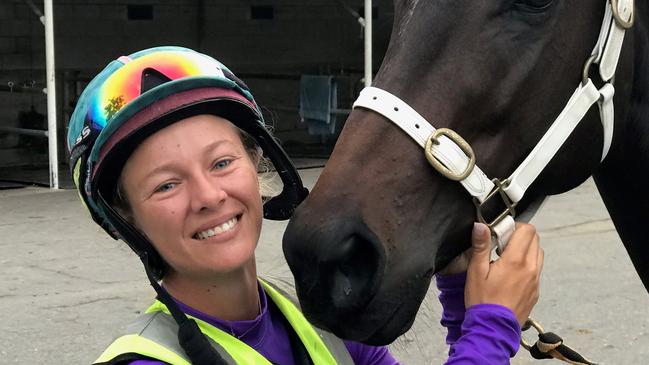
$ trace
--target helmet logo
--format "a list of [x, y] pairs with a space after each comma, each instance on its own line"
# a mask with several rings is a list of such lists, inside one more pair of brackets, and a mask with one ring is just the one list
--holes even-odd
[[89, 127], [85, 125], [80, 134], [77, 138], [75, 142], [75, 145], [78, 144], [84, 139], [90, 135], [91, 131]]
[[105, 106], [104, 109], [107, 121], [111, 119], [119, 110], [121, 110], [124, 105], [124, 98], [121, 94], [120, 96], [114, 97], [110, 99], [108, 105]]

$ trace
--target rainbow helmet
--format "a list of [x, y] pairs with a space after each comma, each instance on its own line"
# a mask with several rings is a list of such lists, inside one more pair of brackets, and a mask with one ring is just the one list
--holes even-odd
[[145, 255], [150, 269], [160, 278], [164, 270], [163, 261], [147, 239], [111, 207], [111, 203], [122, 167], [137, 145], [153, 133], [177, 121], [194, 115], [211, 114], [225, 118], [253, 137], [272, 162], [284, 185], [282, 192], [264, 204], [264, 217], [277, 220], [288, 219], [295, 208], [308, 194], [289, 159], [265, 127], [262, 113], [247, 86], [225, 66], [213, 58], [186, 48], [176, 47], [156, 47], [121, 57], [107, 65], [88, 85], [80, 97], [70, 120], [67, 143], [70, 154], [70, 166], [74, 181], [83, 202], [96, 222], [115, 238], [121, 238], [141, 257]]

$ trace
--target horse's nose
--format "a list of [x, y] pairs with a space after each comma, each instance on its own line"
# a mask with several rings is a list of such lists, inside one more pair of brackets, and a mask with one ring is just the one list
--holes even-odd
[[322, 278], [322, 289], [325, 293], [329, 293], [331, 305], [344, 312], [351, 311], [364, 307], [373, 296], [376, 287], [380, 255], [373, 244], [359, 235], [353, 233], [333, 248], [330, 259], [323, 262], [320, 271]]
[[284, 250], [287, 261], [294, 275], [298, 294], [303, 309], [316, 324], [331, 323], [331, 316], [352, 315], [365, 307], [374, 295], [379, 285], [383, 271], [384, 251], [372, 234], [351, 229], [348, 224], [342, 224], [347, 227], [328, 227], [317, 232], [305, 230], [303, 225], [293, 225], [292, 221], [284, 236]]

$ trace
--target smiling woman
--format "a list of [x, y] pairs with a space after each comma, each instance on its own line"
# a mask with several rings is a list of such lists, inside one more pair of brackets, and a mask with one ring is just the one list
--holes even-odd
[[[175, 298], [177, 293], [194, 286], [196, 277], [207, 277], [237, 270], [247, 271], [248, 282], [256, 285], [253, 256], [262, 223], [262, 207], [257, 176], [257, 160], [255, 151], [249, 152], [244, 147], [236, 127], [224, 119], [213, 115], [198, 115], [180, 121], [155, 133], [137, 147], [123, 168], [122, 177], [126, 197], [132, 210], [135, 226], [147, 235], [170, 268], [165, 275], [165, 286]], [[189, 305], [206, 313], [217, 310], [204, 305], [194, 305], [192, 300]], [[232, 315], [228, 320], [245, 319], [245, 315]]]
[[[386, 348], [343, 341], [310, 325], [292, 301], [270, 283], [257, 278], [255, 255], [263, 219], [286, 219], [307, 193], [297, 173], [283, 151], [266, 130], [261, 112], [246, 85], [214, 58], [186, 49], [171, 46], [142, 51], [112, 62], [89, 85], [82, 95], [70, 122], [68, 141], [74, 178], [82, 199], [95, 221], [114, 237], [123, 239], [140, 257], [158, 298], [148, 310], [96, 360], [98, 364], [396, 364]], [[271, 162], [284, 186], [279, 194], [273, 194], [264, 172]]]

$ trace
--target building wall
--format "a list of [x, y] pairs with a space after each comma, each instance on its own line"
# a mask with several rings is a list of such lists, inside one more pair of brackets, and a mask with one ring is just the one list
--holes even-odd
[[[87, 81], [112, 59], [145, 48], [161, 45], [177, 45], [197, 49], [217, 58], [248, 82], [260, 104], [267, 109], [280, 139], [310, 143], [322, 140], [307, 134], [297, 112], [299, 101], [299, 75], [310, 73], [339, 75], [342, 107], [348, 106], [354, 93], [359, 87], [363, 69], [363, 40], [361, 27], [351, 14], [336, 0], [54, 0], [56, 55], [58, 86], [60, 137], [62, 150], [66, 123], [77, 96]], [[46, 97], [40, 92], [45, 86], [45, 53], [44, 28], [25, 0], [3, 0], [0, 4], [0, 112], [0, 126], [23, 126], [18, 114], [32, 111], [46, 115]], [[378, 16], [374, 21], [374, 64], [376, 70], [387, 46], [392, 20], [392, 5], [390, 0], [373, 0]], [[1, 151], [21, 147], [19, 136], [0, 132], [0, 164], [12, 164]], [[152, 20], [129, 20], [129, 5], [152, 5]], [[274, 19], [251, 19], [252, 6], [272, 6]], [[362, 10], [363, 0], [342, 0], [356, 11]], [[42, 0], [35, 0], [36, 7], [43, 9]]]

